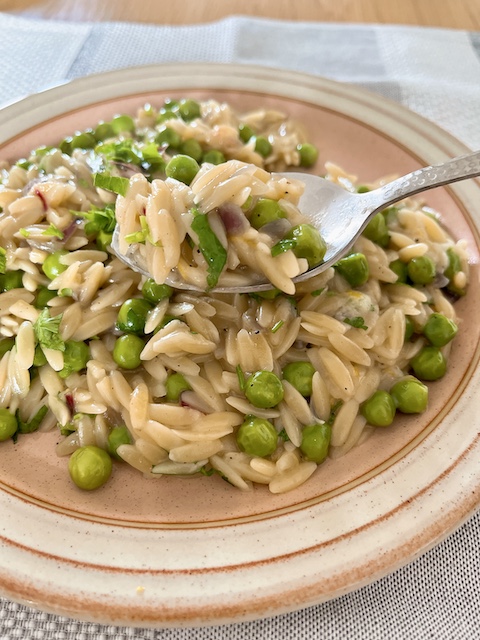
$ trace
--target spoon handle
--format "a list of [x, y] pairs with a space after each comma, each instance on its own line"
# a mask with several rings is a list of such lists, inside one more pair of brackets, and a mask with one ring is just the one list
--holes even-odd
[[414, 171], [391, 182], [369, 193], [365, 194], [368, 198], [371, 194], [371, 210], [386, 207], [405, 198], [432, 188], [475, 177], [480, 175], [480, 150], [470, 154], [461, 156], [440, 164], [430, 166]]

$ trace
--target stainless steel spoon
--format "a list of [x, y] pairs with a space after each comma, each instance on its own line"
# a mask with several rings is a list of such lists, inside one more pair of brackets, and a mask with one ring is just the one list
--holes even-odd
[[[320, 273], [333, 265], [348, 252], [373, 216], [380, 211], [401, 200], [432, 188], [479, 176], [480, 172], [480, 150], [470, 154], [458, 157], [440, 164], [429, 166], [412, 172], [376, 189], [362, 194], [352, 193], [325, 179], [311, 174], [291, 172], [283, 174], [287, 177], [305, 182], [305, 190], [298, 205], [300, 210], [319, 230], [327, 245], [324, 262], [294, 279], [294, 283], [304, 281]], [[272, 284], [267, 283], [236, 287], [217, 287], [210, 292], [233, 293], [251, 293], [272, 289]], [[120, 259], [133, 269], [149, 276], [134, 254], [128, 258], [118, 253], [118, 233], [116, 228], [113, 238], [112, 248]], [[167, 283], [176, 288], [199, 291], [197, 288], [179, 279], [177, 274], [173, 272]]]

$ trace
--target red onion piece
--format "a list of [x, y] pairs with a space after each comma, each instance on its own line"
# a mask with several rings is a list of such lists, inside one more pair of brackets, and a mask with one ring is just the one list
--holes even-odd
[[227, 203], [219, 207], [218, 212], [221, 219], [225, 227], [225, 229], [228, 235], [240, 235], [246, 232], [250, 226], [249, 222], [241, 208], [241, 207], [235, 204]]

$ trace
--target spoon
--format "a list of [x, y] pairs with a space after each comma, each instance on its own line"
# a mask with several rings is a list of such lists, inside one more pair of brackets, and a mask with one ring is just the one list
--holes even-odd
[[[305, 190], [298, 204], [300, 210], [320, 232], [327, 245], [327, 250], [322, 263], [293, 279], [294, 283], [304, 281], [324, 271], [333, 265], [349, 251], [372, 217], [378, 212], [399, 201], [432, 188], [479, 176], [480, 172], [480, 150], [469, 154], [454, 158], [443, 163], [426, 167], [412, 172], [369, 192], [360, 194], [350, 192], [330, 181], [311, 174], [292, 172], [281, 174], [288, 178], [300, 180], [305, 183]], [[128, 258], [118, 252], [118, 228], [116, 228], [112, 240], [112, 249], [120, 259], [134, 270], [147, 276], [151, 276], [133, 253]], [[274, 286], [267, 282], [262, 284], [257, 283], [246, 286], [213, 288], [209, 292], [230, 293], [253, 293], [270, 289]], [[177, 273], [173, 272], [165, 282], [177, 289], [200, 291], [202, 290], [181, 280]]]

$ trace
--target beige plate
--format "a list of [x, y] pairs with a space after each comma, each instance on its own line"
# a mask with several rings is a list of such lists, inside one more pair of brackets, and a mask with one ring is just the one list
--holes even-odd
[[[58, 459], [53, 451], [57, 434], [34, 434], [0, 446], [0, 590], [6, 597], [51, 611], [98, 622], [145, 626], [218, 624], [273, 615], [324, 601], [365, 585], [415, 558], [460, 525], [480, 505], [480, 453], [479, 420], [473, 399], [480, 385], [479, 356], [479, 292], [478, 259], [480, 207], [480, 183], [471, 181], [429, 192], [427, 202], [442, 212], [443, 220], [454, 236], [468, 240], [472, 263], [472, 281], [468, 295], [457, 304], [462, 323], [446, 378], [431, 385], [431, 405], [426, 415], [398, 420], [342, 459], [325, 463], [304, 487], [282, 496], [273, 496], [261, 487], [245, 495], [218, 478], [144, 480], [140, 475], [119, 464], [109, 485], [94, 493], [80, 493], [68, 479], [66, 459]], [[389, 173], [401, 173], [466, 152], [465, 147], [442, 130], [409, 111], [362, 90], [305, 75], [257, 67], [192, 64], [143, 67], [88, 77], [28, 98], [0, 112], [0, 158], [16, 159], [41, 144], [54, 143], [69, 133], [150, 102], [157, 105], [165, 96], [224, 99], [240, 110], [264, 106], [278, 108], [303, 122], [321, 151], [320, 163], [332, 160], [367, 181]]]

